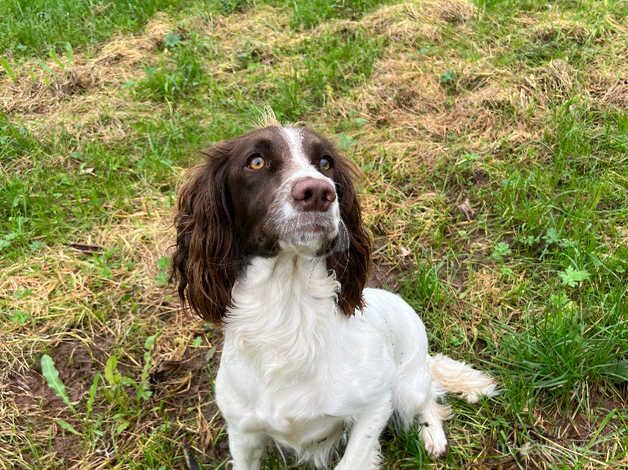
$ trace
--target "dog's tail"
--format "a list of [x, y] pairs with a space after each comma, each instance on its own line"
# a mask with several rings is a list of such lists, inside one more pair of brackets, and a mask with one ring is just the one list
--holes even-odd
[[497, 394], [497, 384], [489, 375], [473, 368], [463, 362], [455, 360], [440, 354], [429, 357], [429, 364], [432, 377], [439, 388], [446, 392], [461, 395], [468, 403], [475, 403], [479, 400], [481, 396], [493, 396]]

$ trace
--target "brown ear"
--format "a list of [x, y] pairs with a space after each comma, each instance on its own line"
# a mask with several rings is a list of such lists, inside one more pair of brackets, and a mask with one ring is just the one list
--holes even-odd
[[352, 180], [358, 172], [353, 165], [342, 158], [335, 159], [336, 185], [339, 201], [341, 218], [348, 232], [349, 248], [344, 251], [337, 252], [328, 258], [328, 268], [334, 270], [341, 287], [338, 302], [341, 309], [345, 315], [353, 315], [355, 308], [364, 308], [363, 291], [367, 281], [370, 264], [371, 242], [363, 224], [358, 198]]
[[176, 250], [172, 259], [172, 279], [178, 283], [178, 292], [183, 304], [187, 302], [192, 309], [204, 319], [218, 323], [222, 321], [226, 309], [231, 303], [231, 294], [232, 288], [242, 269], [243, 261], [235, 235], [230, 199], [226, 184], [226, 168], [230, 150], [228, 144], [223, 143], [206, 152], [207, 162], [193, 171], [189, 179], [180, 189], [176, 208], [175, 225], [177, 233]]

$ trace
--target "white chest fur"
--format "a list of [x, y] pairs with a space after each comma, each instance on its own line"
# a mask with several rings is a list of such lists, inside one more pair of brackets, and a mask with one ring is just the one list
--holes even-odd
[[225, 343], [216, 385], [218, 404], [230, 427], [236, 427], [242, 431], [266, 433], [281, 444], [297, 449], [339, 436], [346, 421], [358, 414], [377, 396], [389, 390], [394, 377], [393, 354], [389, 341], [359, 312], [349, 319], [336, 309], [337, 281], [328, 274], [324, 260], [306, 258], [289, 254], [283, 254], [276, 258], [255, 258], [233, 290], [233, 308], [229, 313], [225, 328]]

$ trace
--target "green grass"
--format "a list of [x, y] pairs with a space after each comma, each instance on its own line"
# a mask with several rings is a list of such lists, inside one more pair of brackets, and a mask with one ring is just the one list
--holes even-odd
[[221, 0], [212, 4], [213, 9], [222, 14], [227, 14], [246, 11], [254, 6], [266, 3], [290, 11], [291, 15], [291, 27], [295, 29], [310, 29], [327, 20], [339, 18], [357, 19], [367, 12], [382, 4], [390, 3], [390, 0], [340, 0], [336, 1], [318, 0], [305, 1], [301, 0], [268, 0], [264, 1], [244, 0]]
[[168, 11], [187, 3], [180, 0], [141, 0], [117, 2], [109, 2], [102, 0], [65, 0], [52, 2], [41, 0], [3, 0], [0, 4], [0, 29], [4, 32], [0, 38], [0, 52], [8, 52], [17, 56], [45, 55], [49, 49], [63, 50], [66, 43], [70, 43], [73, 47], [94, 44], [107, 38], [119, 31], [128, 32], [138, 30], [155, 12], [164, 10]]
[[[283, 120], [308, 122], [337, 141], [339, 147], [362, 167], [365, 215], [376, 241], [375, 261], [380, 282], [400, 292], [426, 321], [432, 349], [490, 370], [501, 384], [501, 396], [472, 407], [452, 398], [455, 417], [448, 427], [450, 449], [443, 461], [430, 461], [415, 431], [386, 430], [382, 440], [385, 468], [467, 468], [471, 466], [594, 468], [619, 466], [628, 442], [625, 391], [628, 380], [627, 269], [628, 118], [615, 87], [624, 63], [620, 22], [626, 2], [479, 1], [477, 14], [462, 20], [439, 3], [414, 2], [411, 17], [401, 10], [388, 14], [377, 1], [309, 2], [226, 0], [222, 1], [58, 2], [53, 6], [12, 2], [0, 3], [0, 45], [6, 58], [0, 84], [19, 101], [32, 89], [62, 94], [38, 111], [0, 111], [0, 360], [3, 398], [0, 402], [0, 463], [10, 468], [51, 468], [73, 464], [127, 468], [170, 468], [184, 466], [184, 454], [191, 450], [206, 468], [226, 468], [226, 436], [212, 398], [219, 331], [183, 315], [166, 279], [167, 252], [172, 242], [171, 209], [183, 169], [192, 165], [203, 146], [245, 132], [266, 104]], [[159, 10], [173, 27], [118, 79], [71, 94], [55, 90], [56, 70], [40, 76], [35, 72], [59, 61], [49, 48], [89, 61], [113, 33], [142, 34], [142, 27]], [[51, 356], [72, 406], [48, 387], [40, 374], [42, 354]], [[59, 123], [56, 113], [93, 93], [99, 93], [87, 126], [78, 113]], [[238, 35], [225, 35], [222, 27], [251, 21], [255, 27]], [[271, 454], [266, 468], [284, 468], [280, 455]], [[116, 138], [99, 132], [117, 124], [124, 129]], [[78, 72], [70, 59], [63, 72]], [[438, 35], [418, 28], [433, 25]]]
[[303, 45], [290, 53], [299, 58], [299, 62], [290, 71], [289, 76], [279, 80], [271, 90], [256, 97], [260, 102], [269, 102], [281, 120], [296, 121], [324, 105], [329, 95], [344, 94], [360, 83], [366, 82], [371, 73], [373, 63], [381, 53], [383, 45], [381, 40], [370, 38], [367, 32], [359, 29], [345, 33], [327, 34], [306, 40]]
[[[10, 142], [1, 162], [8, 167], [18, 159], [28, 165], [18, 173], [11, 172], [0, 174], [0, 200], [2, 255], [8, 257], [20, 257], [28, 254], [29, 250], [37, 250], [48, 244], [66, 243], [76, 241], [76, 231], [88, 231], [98, 224], [113, 220], [112, 211], [132, 210], [133, 198], [145, 188], [160, 184], [163, 190], [174, 189], [174, 161], [187, 153], [184, 149], [198, 145], [197, 128], [193, 123], [177, 120], [175, 115], [173, 120], [136, 123], [135, 134], [125, 141], [114, 145], [104, 145], [97, 141], [85, 143], [78, 142], [65, 132], [48, 136], [46, 141], [42, 142], [23, 129], [8, 122], [3, 129], [3, 137]], [[67, 155], [62, 165], [54, 156]]]
[[[132, 196], [155, 184], [172, 191], [175, 179], [174, 165], [184, 163], [190, 151], [203, 138], [209, 141], [222, 139], [226, 133], [221, 121], [207, 129], [201, 129], [193, 123], [194, 113], [175, 114], [166, 119], [159, 117], [153, 121], [130, 122], [133, 132], [125, 141], [106, 146], [98, 142], [78, 142], [66, 131], [50, 135], [44, 143], [3, 115], [2, 138], [6, 144], [1, 155], [3, 165], [19, 159], [39, 162], [19, 174], [1, 174], [0, 194], [3, 238], [2, 247], [6, 256], [20, 256], [25, 248], [35, 248], [52, 241], [59, 243], [74, 241], [73, 228], [79, 227], [84, 231], [107, 220], [111, 211], [131, 209]], [[315, 42], [307, 40], [295, 50], [286, 51], [300, 62], [286, 76], [265, 81], [271, 86], [262, 94], [257, 93], [259, 82], [265, 79], [266, 74], [253, 75], [245, 85], [253, 101], [244, 102], [246, 117], [228, 133], [242, 133], [256, 113], [255, 103], [270, 102], [281, 119], [298, 120], [324, 104], [327, 93], [343, 93], [367, 79], [374, 61], [381, 50], [382, 41], [368, 39], [363, 31], [358, 30], [347, 34], [327, 34]], [[172, 46], [164, 48], [156, 64], [145, 68], [144, 77], [124, 84], [137, 99], [172, 103], [193, 102], [206, 95], [210, 99], [202, 104], [218, 114], [231, 114], [232, 97], [220, 90], [221, 84], [210, 81], [200, 58], [209, 53], [206, 45], [200, 44], [192, 38], [183, 39], [173, 32]], [[51, 155], [68, 154], [65, 165], [59, 166]], [[68, 163], [76, 171], [67, 172]]]
[[347, 18], [354, 19], [358, 18], [365, 12], [387, 2], [380, 0], [341, 0], [337, 1], [315, 0], [307, 2], [284, 2], [291, 5], [293, 10], [292, 22], [291, 23], [293, 27], [302, 28], [311, 28], [327, 20], [335, 18]]
[[210, 52], [201, 44], [196, 44], [193, 39], [183, 39], [179, 34], [172, 32], [165, 39], [165, 48], [170, 54], [166, 57], [162, 57], [158, 64], [146, 68], [144, 78], [134, 83], [128, 83], [138, 98], [151, 99], [159, 101], [173, 101], [179, 98], [183, 98], [196, 88], [200, 87], [206, 80], [201, 58]]

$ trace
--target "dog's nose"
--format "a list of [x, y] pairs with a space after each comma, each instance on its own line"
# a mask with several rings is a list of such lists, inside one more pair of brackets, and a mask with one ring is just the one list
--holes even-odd
[[335, 190], [332, 185], [325, 181], [320, 179], [310, 177], [306, 177], [296, 181], [292, 189], [291, 194], [297, 207], [304, 211], [316, 211], [323, 212], [327, 210], [336, 198]]

